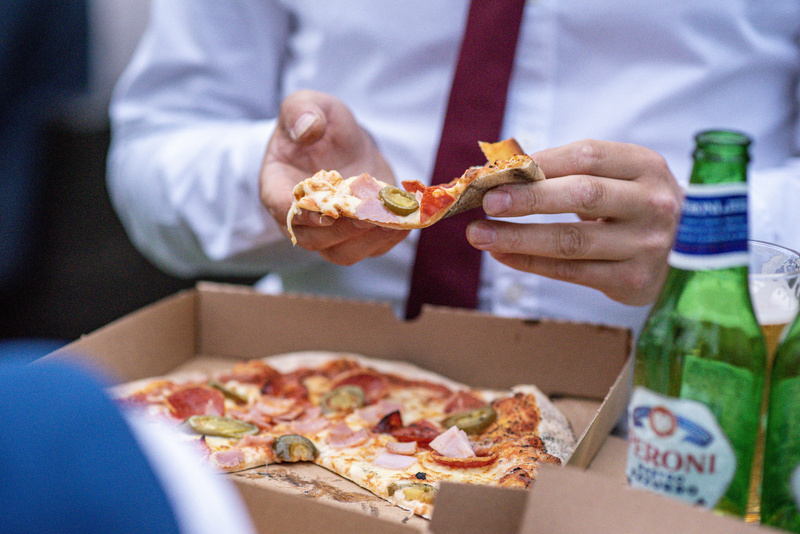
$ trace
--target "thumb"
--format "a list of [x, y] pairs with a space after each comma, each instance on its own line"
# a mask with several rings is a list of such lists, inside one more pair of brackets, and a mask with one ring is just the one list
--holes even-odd
[[321, 95], [311, 91], [298, 91], [288, 96], [281, 104], [279, 121], [281, 128], [292, 142], [304, 145], [311, 144], [317, 141], [324, 135], [327, 124], [327, 120], [320, 101]]

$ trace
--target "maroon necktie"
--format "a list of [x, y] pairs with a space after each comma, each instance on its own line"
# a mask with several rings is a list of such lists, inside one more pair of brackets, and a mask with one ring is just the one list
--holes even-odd
[[[472, 0], [451, 91], [431, 184], [446, 183], [460, 176], [468, 166], [481, 165], [486, 161], [479, 148], [478, 141], [494, 142], [500, 139], [508, 87], [525, 0]], [[421, 230], [406, 310], [406, 318], [418, 316], [423, 303], [468, 308], [476, 308], [480, 275], [481, 252], [470, 245], [466, 239], [465, 230], [470, 222], [483, 217], [483, 210], [475, 209], [440, 221], [428, 228]]]

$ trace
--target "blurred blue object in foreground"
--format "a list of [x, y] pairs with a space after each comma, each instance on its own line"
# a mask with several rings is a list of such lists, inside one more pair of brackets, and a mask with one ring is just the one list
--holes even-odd
[[117, 533], [137, 532], [172, 533], [179, 531], [167, 497], [127, 424], [114, 403], [104, 394], [102, 382], [86, 370], [71, 364], [42, 361], [24, 365], [0, 363], [0, 457], [2, 461], [0, 472], [0, 532]]

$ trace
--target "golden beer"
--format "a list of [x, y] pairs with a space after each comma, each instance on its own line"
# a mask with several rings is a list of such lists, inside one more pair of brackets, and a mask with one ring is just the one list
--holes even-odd
[[[761, 412], [763, 421], [766, 415], [769, 400], [770, 380], [775, 354], [786, 329], [798, 314], [798, 297], [800, 290], [800, 254], [792, 250], [769, 243], [749, 240], [750, 264], [749, 286], [755, 313], [764, 336], [767, 352], [765, 381]], [[753, 462], [753, 470], [750, 489], [750, 496], [745, 521], [757, 523], [760, 519], [760, 494], [764, 457], [765, 430], [762, 425], [759, 430]]]

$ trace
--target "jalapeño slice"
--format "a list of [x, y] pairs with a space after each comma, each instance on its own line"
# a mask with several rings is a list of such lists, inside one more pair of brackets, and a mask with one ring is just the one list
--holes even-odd
[[379, 192], [379, 197], [381, 201], [388, 210], [397, 215], [404, 216], [410, 215], [419, 209], [419, 204], [415, 196], [411, 193], [393, 186], [385, 186]]
[[392, 496], [398, 491], [402, 492], [406, 500], [417, 501], [429, 504], [433, 503], [437, 492], [436, 488], [430, 484], [421, 482], [393, 483], [388, 486], [388, 495]]
[[463, 412], [457, 413], [446, 418], [442, 423], [445, 428], [449, 428], [455, 426], [462, 430], [468, 434], [479, 434], [485, 430], [496, 420], [497, 414], [491, 405], [488, 404], [479, 408]]
[[190, 417], [184, 422], [194, 431], [199, 434], [210, 436], [215, 436], [229, 438], [241, 438], [249, 434], [256, 434], [259, 430], [256, 425], [236, 419], [228, 417], [213, 415], [195, 415]]
[[219, 381], [214, 380], [210, 380], [208, 383], [209, 386], [222, 392], [225, 397], [230, 399], [239, 404], [246, 404], [248, 401], [247, 397], [243, 396]]
[[344, 385], [330, 391], [324, 395], [320, 401], [320, 405], [325, 413], [347, 412], [365, 405], [365, 395], [364, 391], [361, 387], [353, 385]]
[[310, 440], [302, 436], [293, 434], [286, 434], [278, 437], [272, 444], [272, 448], [277, 458], [284, 462], [292, 462], [311, 461], [315, 459], [319, 454], [318, 450]]

